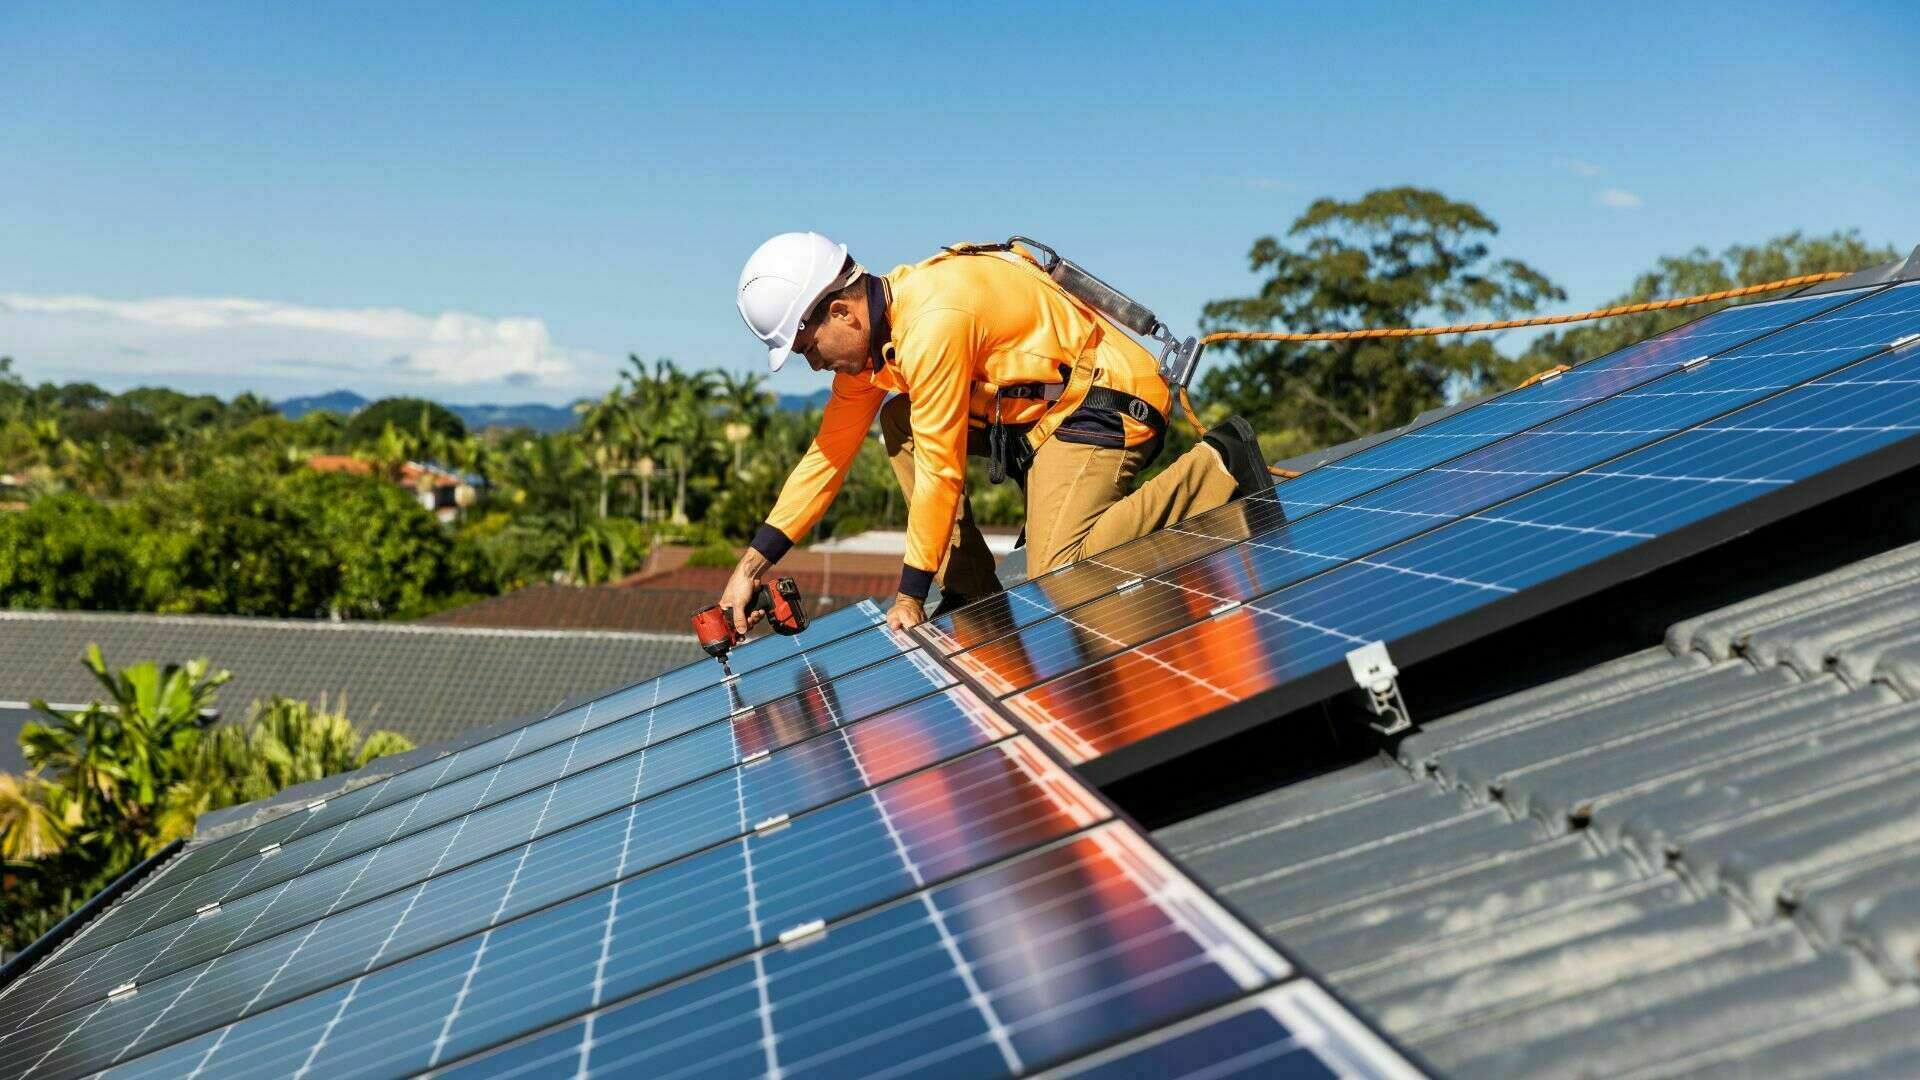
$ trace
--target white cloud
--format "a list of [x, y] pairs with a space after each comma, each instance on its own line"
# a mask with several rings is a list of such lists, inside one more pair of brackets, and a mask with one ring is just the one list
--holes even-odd
[[1554, 161], [1554, 166], [1583, 177], [1593, 177], [1599, 175], [1602, 170], [1599, 165], [1583, 160], [1575, 158], [1556, 157]]
[[1642, 205], [1642, 198], [1630, 191], [1615, 187], [1610, 187], [1601, 190], [1596, 196], [1596, 200], [1600, 205], [1616, 208], [1635, 208]]
[[169, 297], [114, 301], [94, 296], [0, 293], [0, 352], [11, 352], [38, 377], [133, 381], [183, 375], [206, 385], [223, 378], [237, 390], [248, 386], [310, 384], [321, 390], [347, 382], [363, 392], [388, 390], [445, 391], [455, 400], [496, 388], [518, 388], [517, 398], [537, 395], [561, 400], [610, 381], [611, 361], [595, 352], [556, 344], [542, 318], [497, 318], [461, 312], [426, 314], [399, 308], [323, 308], [244, 298]]

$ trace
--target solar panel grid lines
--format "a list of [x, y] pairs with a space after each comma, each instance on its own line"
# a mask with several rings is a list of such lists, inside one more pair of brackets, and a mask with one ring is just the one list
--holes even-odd
[[[704, 691], [714, 700], [722, 694], [718, 664], [702, 661], [581, 703], [577, 706], [518, 727], [348, 793], [329, 798], [321, 808], [303, 815], [295, 811], [250, 829], [189, 850], [167, 868], [176, 881], [248, 857], [260, 847], [304, 835], [410, 797], [448, 781], [493, 767], [520, 753], [536, 751], [596, 728]], [[798, 650], [835, 646], [866, 629], [885, 617], [870, 601], [831, 613], [798, 637], [769, 636], [752, 640], [736, 649], [729, 660], [741, 677], [795, 658]], [[771, 686], [763, 676], [739, 691], [744, 699], [755, 703]]]
[[[969, 739], [955, 742], [957, 736], [937, 736], [937, 730], [925, 729], [926, 701], [922, 701], [918, 719], [902, 708], [891, 715], [833, 731], [835, 744], [845, 744], [845, 753], [863, 762], [865, 771], [884, 780], [925, 764], [925, 755], [939, 751], [957, 753], [981, 744], [981, 738], [1000, 738], [1013, 733], [970, 697], [952, 691], [930, 701], [944, 706], [934, 712], [947, 729], [962, 725], [976, 733]], [[754, 776], [755, 805], [785, 805], [797, 813], [805, 808], [807, 799], [844, 793], [830, 791], [820, 770], [834, 759], [820, 755], [820, 739], [740, 772]], [[437, 896], [423, 917], [436, 920], [429, 929], [444, 933], [447, 916], [447, 896]], [[365, 939], [380, 935], [386, 923], [382, 917], [361, 915]], [[576, 836], [571, 851], [591, 851], [595, 842], [593, 836]], [[683, 821], [685, 807], [671, 807], [654, 816]], [[303, 960], [303, 967], [311, 968], [320, 961], [309, 951]], [[659, 856], [660, 842], [649, 840], [638, 847], [648, 847]], [[420, 896], [395, 898], [406, 899], [410, 909]], [[350, 931], [333, 928], [334, 939]], [[552, 897], [526, 897], [526, 904]], [[810, 753], [810, 762], [799, 759], [800, 753]], [[841, 789], [850, 785], [846, 780], [840, 780]], [[851, 775], [851, 767], [838, 772]], [[658, 803], [641, 803], [642, 809]], [[851, 753], [857, 743], [861, 753]], [[732, 797], [723, 801], [732, 808]], [[728, 830], [720, 830], [720, 836], [728, 836]], [[890, 723], [894, 734], [886, 734]]]
[[1308, 980], [1293, 980], [1241, 1000], [1069, 1062], [1041, 1074], [1044, 1080], [1134, 1080], [1143, 1076], [1173, 1080], [1225, 1080], [1261, 1077], [1342, 1077], [1357, 1080], [1412, 1080], [1422, 1075], [1376, 1035], [1358, 1023], [1320, 986]]
[[[789, 655], [762, 653], [769, 661], [757, 667], [740, 670], [731, 690], [720, 683], [717, 665], [709, 662], [693, 665], [710, 677], [708, 683], [680, 694], [664, 689], [660, 681], [639, 684], [525, 727], [509, 742], [505, 736], [457, 753], [444, 769], [419, 768], [386, 781], [360, 811], [346, 806], [336, 813], [332, 805], [304, 819], [295, 816], [293, 837], [307, 835], [347, 817], [385, 806], [523, 754], [536, 752], [586, 732], [646, 713], [663, 733], [682, 729], [691, 719], [712, 714], [718, 709], [763, 704], [794, 692], [792, 673], [810, 656], [818, 656], [805, 670], [843, 674], [892, 655], [884, 643], [900, 644], [898, 638], [882, 627], [871, 634], [853, 633], [816, 645], [812, 651]], [[577, 713], [579, 722], [568, 733], [569, 719]]]
[[[890, 668], [881, 665], [803, 695], [789, 709], [767, 710], [722, 722], [555, 782], [552, 791], [565, 793], [565, 822], [581, 821], [624, 804], [628, 781], [653, 796], [848, 722], [910, 702], [940, 688], [919, 667], [901, 659]], [[115, 951], [131, 959], [147, 954], [168, 934], [169, 921], [197, 928], [197, 937], [218, 927], [233, 925], [260, 902], [276, 907], [268, 926], [315, 917], [313, 906], [341, 889], [369, 895], [420, 880], [423, 864], [446, 857], [456, 866], [531, 837], [529, 821], [544, 801], [544, 792], [537, 789], [325, 866], [284, 876], [301, 883], [293, 894], [265, 895], [273, 886], [238, 891], [259, 882], [241, 881], [215, 897], [221, 908], [208, 918], [192, 912], [197, 895], [188, 895], [150, 912], [142, 933], [128, 936], [129, 945]], [[46, 971], [71, 970], [99, 950], [36, 967], [21, 979], [39, 982]], [[538, 829], [557, 832], [563, 825], [549, 820]], [[469, 829], [469, 821], [482, 821], [486, 827]], [[159, 917], [170, 912], [179, 916], [166, 922]]]
[[[326, 1028], [297, 1032], [301, 1045], [287, 1048], [285, 1032], [276, 1032], [274, 1062], [313, 1058], [331, 1075], [358, 1067], [388, 1068], [387, 1049], [407, 1055], [408, 1070], [433, 1062], [422, 1043], [439, 1042], [439, 1050], [501, 1035], [476, 1025], [481, 1014], [496, 1022], [502, 1001], [543, 1016], [554, 1011], [538, 993], [550, 988], [565, 996], [578, 988], [566, 982], [580, 966], [528, 969], [507, 951], [537, 948], [552, 959], [595, 959], [603, 993], [632, 993], [773, 944], [780, 929], [807, 915], [842, 918], [990, 862], [1052, 842], [1105, 817], [1089, 796], [1077, 806], [1060, 806], [1052, 789], [1031, 782], [1026, 767], [1057, 768], [1027, 748], [1025, 765], [1014, 763], [1024, 741], [1015, 739], [965, 755], [796, 818], [782, 830], [752, 832], [728, 845], [628, 879], [617, 886], [486, 931], [466, 948], [443, 947], [432, 954], [355, 980], [345, 996], [334, 996], [330, 1025], [344, 1018], [361, 1042], [379, 1042], [380, 1020], [352, 1014], [354, 1000], [380, 1001], [382, 1009], [410, 1011], [413, 1029], [429, 1018], [442, 1037], [423, 1041], [409, 1027], [389, 1025], [391, 1040], [408, 1044], [365, 1054], [360, 1047], [326, 1048]], [[234, 1038], [236, 1045], [257, 1030], [276, 1030], [273, 1013], [263, 1012]], [[740, 907], [699, 905], [716, 891], [745, 898]], [[617, 934], [612, 970], [605, 966], [607, 933]], [[415, 976], [428, 969], [440, 972], [427, 988]], [[114, 1041], [96, 1031], [103, 1055]], [[570, 1004], [590, 1008], [591, 1002], [575, 995]], [[216, 1071], [231, 1070], [235, 1062], [219, 1061]]]
[[[473, 861], [495, 861], [485, 844], [461, 844], [464, 824], [453, 824], [421, 838], [386, 863], [391, 870], [368, 876], [380, 852], [361, 856], [292, 879], [292, 895], [287, 884], [221, 903], [216, 912], [155, 927], [114, 948], [39, 967], [21, 978], [39, 1003], [26, 1017], [75, 997], [91, 999], [129, 978], [150, 978], [231, 949], [248, 938], [261, 938], [319, 917], [344, 903], [360, 903], [425, 879], [418, 869], [431, 858], [434, 872], [454, 871]], [[686, 791], [739, 764], [757, 774], [781, 774], [772, 755], [848, 724], [873, 723], [877, 730], [893, 730], [898, 716], [924, 710], [929, 684], [922, 682], [916, 691], [899, 694], [907, 703], [879, 711], [887, 701], [866, 700], [851, 716], [839, 713], [826, 689], [815, 695], [820, 703], [795, 723], [776, 729], [751, 716], [642, 753], [603, 784], [595, 784], [596, 801], [568, 798], [565, 823], [547, 830], [549, 837], [625, 805], [634, 798], [668, 799], [695, 823], [704, 800]], [[945, 731], [965, 723], [985, 731], [1002, 723], [980, 709], [966, 710], [967, 699], [948, 694], [940, 725], [908, 738], [917, 728], [899, 728], [902, 750], [944, 745]], [[877, 759], [876, 767], [895, 768], [889, 742], [862, 729], [862, 759]], [[530, 830], [499, 839], [497, 846], [513, 850], [511, 837]], [[251, 934], [233, 936], [235, 926], [246, 926]], [[577, 844], [559, 837], [554, 844]], [[457, 850], [460, 861], [446, 861]]]
[[[653, 746], [663, 746], [738, 717], [722, 701], [703, 713], [678, 711], [670, 717], [657, 709], [638, 714], [527, 756], [511, 758], [488, 770], [434, 787], [414, 796], [267, 849], [194, 877], [180, 877], [113, 908], [93, 925], [101, 929], [74, 952], [88, 952], [110, 945], [148, 926], [189, 916], [199, 905], [244, 894], [467, 815], [484, 811], [489, 805], [602, 769]], [[927, 690], [934, 670], [891, 652], [890, 658], [861, 668], [832, 684], [831, 695], [852, 698], [862, 706], [893, 704]], [[819, 706], [817, 671], [798, 691], [764, 704], [750, 714], [770, 731]], [[890, 650], [897, 642], [896, 635], [883, 638]], [[696, 724], [694, 716], [711, 716]]]
[[[1136, 877], [1126, 856], [1140, 840], [1123, 826], [1108, 825], [831, 926], [802, 945], [761, 951], [771, 1009], [749, 1010], [750, 971], [739, 962], [625, 1001], [454, 1065], [446, 1076], [515, 1076], [556, 1074], [737, 1075], [763, 1071], [746, 1017], [771, 1026], [782, 1076], [866, 1076], [914, 1073], [998, 1075], [1040, 1067], [1127, 1033], [1134, 1025], [1164, 1021], [1248, 990], [1166, 910], [1152, 884]], [[1005, 1049], [960, 975], [927, 911], [938, 911], [1000, 1024]], [[1233, 966], [1271, 980], [1288, 972], [1284, 962], [1249, 934]]]
[[1721, 309], [1676, 328], [1580, 364], [1548, 380], [1504, 392], [1463, 411], [1315, 469], [1279, 487], [1277, 496], [1293, 515], [1297, 498], [1305, 510], [1315, 503], [1337, 503], [1372, 490], [1382, 483], [1441, 463], [1493, 441], [1536, 426], [1726, 352], [1749, 345], [1773, 333], [1818, 317], [1874, 289], [1807, 297], [1793, 297]]
[[[1255, 601], [1006, 700], [1005, 706], [1044, 734], [1071, 727], [1078, 754], [1110, 755], [1156, 733], [1177, 741], [1133, 756], [1137, 762], [1205, 737], [1181, 726], [1205, 714], [1218, 731], [1317, 700], [1345, 685], [1344, 654], [1360, 643], [1387, 640], [1401, 665], [1430, 656], [1466, 637], [1504, 625], [1913, 465], [1920, 406], [1920, 350], [1887, 347], [1920, 325], [1920, 312], [1910, 311], [1867, 335], [1864, 358], [1572, 474], [1368, 556], [1275, 591]], [[1193, 692], [1193, 679], [1203, 675], [1225, 694], [1202, 702]], [[1920, 291], [1908, 285], [1889, 309], [1920, 307]], [[1103, 759], [1089, 770], [1097, 777], [1135, 766]]]
[[[1866, 291], [1779, 300], [1725, 309], [1663, 334], [1579, 365], [1553, 380], [1510, 390], [1460, 412], [1311, 471], [1276, 488], [1273, 507], [1255, 510], [1278, 521], [1306, 517], [1326, 507], [1368, 493], [1405, 476], [1584, 407], [1626, 389], [1659, 379], [1713, 354], [1745, 345], [1870, 293]], [[1160, 573], [1221, 550], [1217, 510], [1105, 553], [1108, 559], [1132, 565], [1132, 574], [1076, 563], [930, 623], [930, 629], [943, 653], [951, 654], [999, 639], [1032, 622], [1097, 598], [1133, 576]]]
[[1912, 322], [1920, 305], [1920, 286], [1863, 296], [1854, 303], [1684, 370], [1677, 370], [1574, 412], [1376, 489], [1346, 503], [1331, 505], [1149, 579], [1147, 586], [1111, 594], [952, 658], [1001, 694], [1016, 691], [1183, 628], [1225, 603], [1240, 603], [1313, 577], [1582, 469], [1792, 386], [1884, 346], [1889, 330]]

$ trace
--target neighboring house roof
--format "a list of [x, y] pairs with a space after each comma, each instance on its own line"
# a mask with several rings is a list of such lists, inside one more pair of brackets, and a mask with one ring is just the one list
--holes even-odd
[[[720, 578], [710, 583], [703, 579], [684, 584], [676, 577], [671, 587], [576, 586], [537, 584], [425, 617], [418, 622], [431, 625], [512, 628], [592, 629], [673, 634], [691, 637], [691, 614], [715, 602], [725, 582], [725, 571], [719, 571]], [[846, 591], [830, 596], [811, 591], [808, 582], [800, 581], [810, 615], [818, 616], [876, 594]], [[890, 595], [896, 576], [879, 595]]]
[[[147, 660], [177, 662], [203, 656], [234, 674], [216, 703], [227, 718], [243, 718], [251, 701], [275, 695], [342, 702], [357, 725], [392, 729], [421, 744], [447, 739], [475, 727], [530, 714], [543, 714], [560, 701], [586, 690], [634, 681], [703, 657], [692, 635], [560, 630], [508, 630], [392, 623], [337, 623], [230, 617], [0, 611], [0, 702], [19, 702], [38, 697], [57, 702], [86, 702], [99, 696], [101, 689], [80, 661], [88, 643], [98, 643], [110, 668]], [[0, 714], [5, 741], [12, 743], [27, 715], [13, 709]]]
[[[887, 575], [897, 584], [902, 560], [898, 554], [844, 553], [817, 550], [812, 547], [798, 547], [787, 553], [778, 564], [780, 572], [785, 574], [820, 573], [838, 577], [842, 575]], [[642, 568], [615, 583], [623, 586], [641, 584], [657, 579], [668, 572], [683, 569], [696, 549], [680, 545], [662, 545], [651, 552]]]
[[1190, 868], [1410, 1048], [1450, 1075], [1920, 1075], [1920, 695], [1920, 545], [1910, 545], [1674, 625], [1664, 644], [1428, 723], [1385, 756], [1270, 791], [1161, 830], [1158, 837]]
[[[837, 606], [865, 598], [893, 596], [900, 580], [900, 566], [896, 559], [890, 571], [872, 572], [834, 570], [830, 571], [780, 564], [768, 571], [768, 575], [792, 577], [805, 597], [834, 601]], [[717, 597], [731, 577], [731, 568], [703, 567], [682, 567], [650, 576], [625, 587], [632, 591], [655, 590], [685, 590]]]

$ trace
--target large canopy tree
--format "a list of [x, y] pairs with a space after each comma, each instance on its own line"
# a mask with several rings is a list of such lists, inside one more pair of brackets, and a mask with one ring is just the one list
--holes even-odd
[[[1537, 270], [1515, 259], [1494, 257], [1489, 243], [1499, 228], [1479, 207], [1422, 188], [1400, 187], [1372, 191], [1355, 200], [1317, 199], [1280, 237], [1262, 236], [1250, 249], [1250, 268], [1265, 277], [1255, 295], [1211, 301], [1202, 314], [1207, 330], [1326, 331], [1414, 325], [1436, 321], [1512, 317], [1565, 298], [1562, 290]], [[1240, 360], [1229, 365], [1216, 353], [1201, 384], [1208, 396], [1229, 405], [1261, 427], [1299, 429], [1316, 442], [1340, 441], [1405, 423], [1420, 412], [1443, 403], [1449, 391], [1474, 392], [1507, 379], [1512, 366], [1487, 337], [1381, 339], [1326, 343], [1245, 343], [1233, 347]]]

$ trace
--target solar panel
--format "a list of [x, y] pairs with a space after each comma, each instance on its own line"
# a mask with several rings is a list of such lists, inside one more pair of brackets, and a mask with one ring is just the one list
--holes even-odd
[[1270, 506], [1259, 500], [1234, 504], [1040, 577], [927, 624], [928, 635], [948, 654], [987, 643], [1039, 620], [1107, 594], [1130, 580], [1161, 573], [1290, 519], [1295, 520], [1670, 373], [1698, 359], [1733, 348], [1846, 303], [1859, 295], [1825, 294], [1729, 308], [1580, 365], [1549, 380], [1517, 388], [1435, 422], [1316, 469], [1279, 487]]
[[[1017, 738], [871, 788], [855, 783], [862, 793], [798, 815], [753, 816], [767, 807], [739, 783], [725, 797], [734, 839], [622, 877], [617, 884], [568, 897], [578, 860], [626, 861], [649, 842], [648, 828], [674, 819], [625, 815], [620, 827], [538, 860], [530, 853], [502, 865], [495, 877], [453, 883], [438, 893], [366, 908], [142, 986], [122, 1000], [64, 1014], [11, 1036], [0, 1050], [0, 1069], [14, 1070], [58, 1042], [64, 1068], [89, 1070], [207, 1032], [238, 1015], [254, 1017], [229, 1030], [227, 1045], [238, 1051], [259, 1031], [278, 1031], [286, 1019], [278, 1005], [307, 1016], [313, 994], [343, 986], [357, 1006], [338, 1015], [355, 1037], [314, 1066], [331, 1075], [369, 1061], [423, 1068], [498, 1038], [504, 1009], [521, 1028], [677, 978], [769, 943], [794, 926], [847, 915], [1010, 854], [1066, 836], [1105, 817], [1105, 810], [1025, 740]], [[416, 911], [425, 930], [453, 941], [422, 951], [417, 941], [394, 945], [396, 920]], [[465, 935], [448, 931], [448, 923], [464, 915], [470, 924]], [[418, 906], [434, 900], [455, 902], [451, 912]], [[439, 1038], [418, 1037], [440, 1027]]]
[[[11, 1034], [67, 1009], [97, 1002], [128, 980], [147, 985], [276, 936], [298, 950], [310, 934], [327, 941], [326, 957], [302, 953], [301, 976], [311, 978], [336, 970], [327, 960], [352, 956], [353, 926], [377, 937], [380, 957], [388, 961], [551, 899], [551, 889], [583, 891], [737, 835], [736, 804], [745, 802], [755, 822], [780, 813], [798, 814], [864, 787], [863, 777], [881, 782], [1012, 734], [969, 695], [952, 690], [844, 727], [824, 723], [815, 733], [831, 736], [795, 743], [753, 761], [661, 790], [643, 767], [635, 767], [624, 806], [472, 862], [438, 861], [435, 875], [407, 886], [369, 875], [362, 862], [298, 878], [287, 885], [224, 903], [210, 914], [152, 929], [109, 950], [61, 956], [19, 979], [6, 1000], [35, 1003], [10, 1010], [3, 1034]], [[510, 894], [493, 899], [502, 881], [529, 866], [535, 873]], [[269, 988], [285, 992], [285, 975]], [[488, 898], [475, 908], [472, 897]]]
[[[80, 952], [108, 946], [150, 926], [192, 916], [203, 905], [257, 890], [439, 826], [467, 832], [466, 818], [489, 806], [487, 825], [505, 831], [536, 813], [543, 791], [564, 789], [563, 807], [585, 799], [612, 797], [603, 790], [628, 757], [643, 766], [646, 747], [672, 745], [671, 759], [702, 764], [735, 748], [727, 721], [754, 700], [767, 701], [752, 713], [774, 732], [811, 708], [824, 707], [863, 716], [946, 684], [951, 679], [917, 649], [901, 655], [906, 639], [884, 628], [873, 634], [853, 636], [740, 677], [739, 684], [712, 688], [634, 713], [627, 703], [605, 711], [624, 718], [591, 728], [592, 706], [582, 706], [568, 723], [578, 734], [539, 750], [484, 766], [497, 756], [491, 751], [476, 761], [463, 758], [465, 751], [423, 765], [304, 814], [289, 815], [185, 855], [147, 887], [109, 912], [70, 946]], [[548, 718], [526, 728], [559, 733]], [[856, 674], [834, 684], [831, 673], [849, 668]], [[831, 693], [809, 696], [811, 689], [833, 685]], [[431, 849], [438, 832], [417, 842]], [[337, 801], [349, 806], [336, 814]], [[355, 797], [378, 788], [370, 798]]]
[[997, 694], [1009, 693], [1076, 668], [1421, 533], [1818, 375], [1883, 347], [1913, 321], [1920, 286], [1857, 297], [1848, 305], [1700, 363], [1668, 369], [1665, 375], [1341, 503], [1324, 504], [1288, 498], [1289, 508], [1319, 511], [1075, 609], [955, 657], [957, 663]]
[[1085, 1050], [1139, 1025], [1163, 1022], [1286, 973], [1285, 963], [1174, 876], [1152, 851], [1124, 828], [1107, 827], [871, 912], [834, 928], [824, 939], [772, 949], [682, 984], [614, 1006], [471, 1062], [452, 1076], [511, 1076], [578, 1068], [586, 1074], [667, 1075], [686, 1073], [851, 1077], [916, 1073], [979, 1076], [1021, 1072]]
[[[1507, 456], [1506, 467], [1420, 483], [1427, 494], [1460, 484], [1505, 495], [1505, 501], [1459, 516], [1457, 501], [1376, 503], [1381, 517], [1418, 519], [1419, 527], [1391, 526], [1364, 535], [1390, 542], [1376, 549], [1338, 548], [1328, 560], [1285, 527], [1238, 548], [1242, 595], [1265, 594], [1249, 603], [1227, 606], [1160, 638], [1148, 639], [1008, 699], [1008, 706], [1077, 761], [1091, 761], [1217, 713], [1223, 723], [1102, 764], [1094, 773], [1109, 776], [1247, 721], [1313, 702], [1352, 684], [1344, 663], [1347, 651], [1384, 640], [1399, 663], [1411, 662], [1853, 488], [1912, 464], [1920, 402], [1911, 337], [1920, 330], [1920, 284], [1868, 295], [1844, 308], [1519, 437], [1536, 448]], [[1100, 629], [1116, 636], [1111, 615]]]
[[[655, 1056], [735, 1031], [743, 1020], [760, 1033], [754, 1054], [689, 1059], [729, 1071], [846, 1075], [936, 1061], [1003, 1072], [1034, 1069], [1298, 976], [1280, 958], [1185, 879], [1080, 783], [922, 652], [896, 653], [743, 713], [694, 693], [712, 719], [654, 739], [640, 720], [621, 720], [557, 744], [598, 764], [535, 768], [554, 754], [540, 750], [299, 835], [270, 852], [208, 862], [165, 889], [142, 888], [97, 919], [87, 948], [64, 948], [6, 988], [0, 1073], [39, 1075], [391, 1075], [452, 1064], [476, 1071], [522, 1068], [529, 1054], [571, 1039], [573, 1060], [530, 1062], [575, 1072], [647, 1067], [607, 1048], [650, 1024], [679, 1023], [677, 1035], [636, 1049]], [[752, 997], [731, 991], [745, 971]], [[965, 997], [940, 1004], [956, 982]]]

